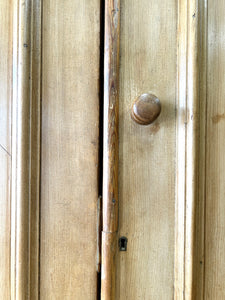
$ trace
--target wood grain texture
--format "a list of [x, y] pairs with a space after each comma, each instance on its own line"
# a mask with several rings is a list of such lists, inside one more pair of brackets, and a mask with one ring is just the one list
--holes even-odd
[[115, 295], [115, 283], [116, 277], [115, 279], [116, 269], [116, 256], [118, 244], [117, 241], [117, 232], [104, 232], [103, 230], [102, 235], [102, 270], [101, 279], [102, 284], [101, 289], [101, 300], [109, 299], [113, 299], [111, 300], [117, 299]]
[[115, 299], [115, 264], [116, 242], [118, 226], [118, 141], [118, 124], [119, 116], [118, 112], [119, 106], [119, 49], [120, 27], [120, 0], [110, 0], [105, 2], [105, 36], [104, 59], [104, 131], [103, 135], [104, 140], [103, 149], [103, 225], [102, 242], [101, 295], [101, 299], [108, 300]]
[[103, 178], [103, 231], [110, 232], [116, 232], [118, 227], [118, 111], [119, 105], [118, 101], [119, 91], [119, 44], [120, 22], [120, 1], [109, 0], [105, 2], [105, 35], [104, 68], [104, 129]]
[[225, 141], [224, 137], [225, 131], [225, 87], [224, 83], [225, 77], [225, 63], [224, 40], [224, 20], [225, 2], [218, 0], [214, 1], [208, 0], [208, 35], [207, 76], [207, 120], [206, 143], [206, 196], [205, 239], [205, 292], [204, 299], [225, 299], [225, 284], [224, 280], [225, 274], [225, 219], [224, 215], [225, 207], [224, 197], [225, 193], [225, 186], [224, 182], [225, 170], [225, 157], [224, 153], [225, 145]]
[[196, 204], [198, 199], [198, 182], [199, 174], [198, 176], [199, 150], [199, 96], [198, 49], [198, 22], [199, 18], [198, 5], [198, 0], [188, 1], [187, 12], [187, 86], [186, 107], [187, 111], [186, 118], [187, 123], [186, 126], [186, 172], [185, 201], [185, 252], [184, 263], [185, 271], [184, 269], [185, 282], [184, 286], [185, 290], [185, 299], [193, 299], [193, 291], [194, 249], [195, 223]]
[[41, 74], [40, 70], [41, 62], [40, 64], [41, 22], [41, 9], [40, 2], [22, 1], [13, 1], [12, 13], [13, 11], [13, 95], [12, 128], [12, 187], [11, 210], [11, 299], [38, 299], [39, 257], [39, 180], [40, 148], [40, 82]]
[[197, 61], [198, 75], [196, 81], [198, 93], [196, 98], [197, 102], [197, 110], [199, 114], [199, 118], [196, 114], [198, 124], [196, 132], [197, 134], [196, 141], [196, 160], [197, 158], [196, 167], [198, 168], [195, 175], [197, 184], [195, 185], [196, 193], [194, 221], [193, 251], [192, 299], [204, 299], [204, 280], [205, 258], [205, 251], [204, 247], [205, 231], [204, 225], [205, 221], [205, 208], [206, 186], [206, 167], [205, 169], [206, 161], [206, 118], [207, 96], [207, 91], [206, 87], [207, 83], [207, 19], [207, 1], [200, 1], [198, 1], [198, 8], [196, 17], [198, 18], [196, 25], [198, 26], [197, 39]]
[[98, 191], [98, 161], [99, 107], [99, 57], [100, 1], [72, 1], [48, 0], [43, 2], [43, 52], [42, 95], [42, 143], [41, 176], [41, 229], [40, 276], [40, 299], [96, 299], [97, 290], [96, 254], [97, 236], [96, 232]]
[[187, 34], [188, 26], [187, 17], [188, 1], [179, 1], [178, 19], [177, 52], [177, 104], [176, 127], [176, 140], [177, 138], [176, 155], [177, 166], [176, 175], [176, 184], [175, 227], [175, 248], [174, 252], [175, 256], [174, 271], [174, 298], [179, 300], [184, 298], [185, 273], [185, 266], [184, 262], [185, 258], [185, 211], [186, 197], [185, 193], [186, 189], [186, 134], [187, 112], [187, 103], [186, 99], [187, 91]]
[[160, 100], [154, 95], [147, 93], [148, 94], [143, 94], [137, 98], [134, 102], [132, 106], [132, 110], [131, 115], [132, 119], [137, 123], [141, 125], [148, 125], [154, 122], [158, 117], [161, 111], [161, 107]]
[[176, 182], [176, 214], [175, 237], [175, 299], [203, 299], [204, 263], [204, 214], [205, 192], [205, 123], [206, 101], [206, 31], [207, 13], [204, 1], [179, 1], [178, 28], [178, 54], [177, 117], [177, 159]]
[[[127, 252], [117, 252], [116, 299], [128, 299], [132, 300], [141, 299], [173, 299], [174, 289], [174, 237], [175, 215], [175, 184], [176, 132], [175, 128], [176, 90], [176, 41], [177, 5], [176, 1], [152, 1], [146, 0], [139, 2], [133, 0], [121, 2], [121, 49], [119, 113], [119, 196], [119, 235], [128, 238]], [[133, 121], [130, 115], [132, 104], [137, 96], [150, 91], [160, 99], [162, 107], [161, 114], [155, 123], [149, 126], [140, 126]]]
[[29, 1], [15, 1], [13, 9], [13, 88], [12, 139], [12, 192], [11, 215], [11, 222], [12, 226], [11, 235], [11, 295], [12, 299], [27, 299], [29, 296], [29, 206], [30, 202], [29, 185], [29, 173], [30, 127], [29, 118], [30, 120], [30, 86], [29, 82], [30, 70], [30, 20], [31, 6]]
[[11, 173], [11, 119], [12, 85], [12, 6], [10, 1], [5, 0], [0, 2], [0, 37], [1, 35], [0, 50], [0, 95], [0, 171], [1, 169], [0, 181], [0, 242], [0, 299], [11, 300], [10, 281], [10, 214], [10, 205]]
[[35, 300], [39, 299], [39, 277], [40, 273], [39, 266], [39, 225], [40, 203], [40, 173], [41, 139], [41, 90], [42, 68], [42, 1], [32, 1], [31, 12], [31, 49], [30, 94], [30, 168], [30, 226], [30, 266], [29, 275], [30, 295], [30, 299]]

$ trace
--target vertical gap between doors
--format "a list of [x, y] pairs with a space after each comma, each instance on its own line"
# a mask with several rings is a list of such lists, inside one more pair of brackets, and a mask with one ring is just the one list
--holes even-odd
[[[105, 13], [105, 0], [100, 0], [100, 36], [99, 67], [99, 154], [98, 161], [99, 165], [98, 172], [98, 189], [99, 201], [101, 202], [102, 189], [103, 171], [103, 131], [104, 97], [104, 31], [105, 23], [104, 25]], [[97, 239], [98, 243], [97, 248], [98, 253], [97, 254], [98, 260], [97, 265], [98, 263], [97, 272], [97, 300], [101, 300], [101, 242], [102, 220], [102, 216], [101, 203], [98, 203], [98, 225], [97, 232], [98, 236]]]

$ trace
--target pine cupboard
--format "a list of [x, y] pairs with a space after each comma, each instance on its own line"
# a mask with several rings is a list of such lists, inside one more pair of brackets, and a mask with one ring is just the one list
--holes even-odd
[[225, 299], [225, 180], [225, 53], [224, 25], [225, 3], [221, 0], [128, 0], [0, 0], [0, 243], [0, 299], [7, 300], [93, 300], [136, 300], [141, 299], [152, 300], [218, 300]]

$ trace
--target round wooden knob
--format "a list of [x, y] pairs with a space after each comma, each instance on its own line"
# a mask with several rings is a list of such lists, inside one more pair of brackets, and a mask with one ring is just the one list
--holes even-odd
[[152, 94], [146, 93], [147, 94], [143, 94], [137, 98], [134, 102], [132, 106], [132, 111], [131, 116], [133, 120], [137, 123], [141, 125], [148, 125], [152, 123], [156, 120], [159, 115], [161, 111], [161, 105], [159, 100], [156, 96]]

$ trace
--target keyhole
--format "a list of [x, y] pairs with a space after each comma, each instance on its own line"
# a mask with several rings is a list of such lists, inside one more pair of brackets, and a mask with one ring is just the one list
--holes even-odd
[[128, 239], [125, 237], [120, 237], [119, 242], [119, 247], [120, 251], [127, 251], [127, 245]]

